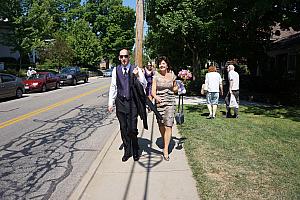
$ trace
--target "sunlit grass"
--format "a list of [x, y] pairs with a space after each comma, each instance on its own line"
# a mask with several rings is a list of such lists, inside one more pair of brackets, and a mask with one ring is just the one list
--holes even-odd
[[204, 199], [300, 199], [300, 108], [270, 107], [252, 107], [242, 106], [240, 109], [240, 119], [235, 119], [231, 118], [229, 119], [222, 117], [225, 112], [225, 108], [221, 106], [218, 110], [218, 114], [215, 120], [206, 119], [208, 112], [204, 105], [189, 105], [185, 107], [185, 124], [178, 126], [181, 136], [187, 138], [185, 141], [185, 149], [197, 183], [200, 196]]

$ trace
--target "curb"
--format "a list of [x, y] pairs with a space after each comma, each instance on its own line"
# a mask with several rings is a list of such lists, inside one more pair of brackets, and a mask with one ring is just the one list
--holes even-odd
[[88, 78], [90, 79], [98, 79], [102, 76], [92, 76], [90, 77]]
[[98, 169], [107, 153], [118, 134], [119, 132], [119, 127], [117, 126], [113, 133], [109, 138], [102, 149], [85, 174], [81, 179], [79, 183], [74, 189], [68, 199], [71, 200], [80, 200], [83, 194], [88, 186], [90, 182], [93, 178]]

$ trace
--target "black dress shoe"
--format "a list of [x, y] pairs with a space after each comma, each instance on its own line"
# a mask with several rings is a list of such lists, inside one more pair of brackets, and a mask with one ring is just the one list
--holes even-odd
[[239, 115], [234, 115], [233, 118], [239, 118]]
[[131, 156], [132, 155], [124, 155], [122, 158], [122, 162], [126, 162]]

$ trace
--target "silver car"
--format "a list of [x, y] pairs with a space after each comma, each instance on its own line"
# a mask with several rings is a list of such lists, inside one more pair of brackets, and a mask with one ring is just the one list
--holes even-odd
[[0, 98], [4, 98], [13, 97], [21, 98], [23, 95], [23, 94], [25, 91], [24, 85], [21, 79], [13, 75], [8, 74], [0, 73]]
[[111, 77], [112, 75], [113, 68], [109, 69], [106, 69], [103, 73], [103, 77]]

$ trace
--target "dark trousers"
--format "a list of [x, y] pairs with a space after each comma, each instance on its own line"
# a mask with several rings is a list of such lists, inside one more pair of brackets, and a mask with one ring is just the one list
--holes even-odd
[[124, 150], [124, 155], [128, 156], [133, 154], [136, 155], [138, 154], [138, 148], [139, 150], [137, 135], [138, 135], [137, 122], [137, 116], [138, 118], [137, 110], [136, 106], [134, 102], [130, 100], [122, 100], [118, 98], [116, 98], [116, 114], [120, 125], [121, 137], [123, 142]]
[[[229, 90], [225, 98], [226, 109], [227, 111], [226, 116], [231, 116], [231, 108], [229, 107], [230, 101], [230, 93]], [[232, 90], [232, 93], [235, 97], [238, 104], [239, 104], [239, 90]], [[234, 116], [237, 116], [238, 114], [238, 108], [234, 108]]]

